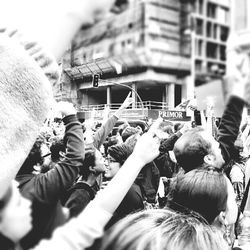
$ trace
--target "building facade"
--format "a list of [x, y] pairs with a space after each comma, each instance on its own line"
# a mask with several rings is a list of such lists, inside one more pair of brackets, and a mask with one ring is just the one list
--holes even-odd
[[[68, 99], [80, 106], [118, 103], [122, 103], [128, 92], [132, 90], [132, 95], [136, 102], [153, 101], [163, 103], [165, 108], [171, 109], [185, 99], [194, 97], [194, 84], [202, 84], [215, 75], [224, 73], [226, 69], [225, 59], [226, 49], [226, 41], [228, 36], [230, 24], [229, 14], [230, 6], [229, 1], [225, 0], [143, 0], [134, 0], [125, 11], [113, 15], [92, 27], [81, 29], [62, 60], [63, 76], [54, 96], [59, 99]], [[92, 79], [97, 73], [100, 77], [98, 89], [93, 87]]]

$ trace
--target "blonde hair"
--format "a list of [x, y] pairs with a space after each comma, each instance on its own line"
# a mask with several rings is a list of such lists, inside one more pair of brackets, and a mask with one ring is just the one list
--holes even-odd
[[103, 237], [100, 250], [184, 250], [223, 250], [227, 249], [227, 245], [222, 236], [219, 232], [215, 232], [213, 228], [210, 226], [199, 216], [187, 215], [164, 209], [154, 209], [150, 210], [147, 210], [132, 214], [126, 217], [114, 225]]

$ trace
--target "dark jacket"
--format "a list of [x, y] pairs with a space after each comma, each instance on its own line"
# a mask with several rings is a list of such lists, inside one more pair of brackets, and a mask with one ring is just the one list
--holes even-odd
[[59, 202], [59, 199], [63, 193], [72, 185], [79, 173], [79, 167], [83, 164], [84, 150], [84, 145], [82, 128], [75, 115], [71, 115], [64, 118], [63, 120], [66, 126], [64, 141], [66, 146], [66, 152], [65, 159], [62, 161], [57, 163], [54, 168], [44, 174], [32, 175], [34, 174], [19, 175], [15, 178], [19, 183], [20, 192], [25, 197], [32, 201], [32, 207], [33, 229], [27, 236], [22, 239], [21, 244], [24, 249], [28, 249], [37, 244], [41, 238], [49, 238], [56, 227], [64, 223], [66, 219], [62, 211], [62, 207]]
[[155, 203], [157, 199], [157, 194], [160, 178], [160, 173], [154, 161], [152, 161], [143, 167], [143, 168], [138, 175], [135, 181], [135, 183], [139, 185], [144, 200], [145, 200], [150, 203]]
[[91, 200], [93, 200], [96, 194], [99, 190], [99, 186], [96, 181], [96, 183], [92, 186], [90, 186], [86, 183], [82, 182], [76, 182], [67, 192], [64, 197], [62, 201], [62, 204], [69, 209], [70, 215], [70, 217], [74, 217], [78, 215], [88, 204]]
[[172, 161], [169, 155], [169, 151], [173, 150], [175, 142], [179, 139], [182, 134], [181, 132], [177, 132], [169, 137], [169, 138], [162, 140], [160, 146], [159, 151], [160, 149], [160, 153], [159, 155], [154, 161], [158, 169], [159, 169], [160, 175], [165, 177], [172, 178], [174, 174], [175, 174], [179, 171], [178, 170], [177, 164]]
[[141, 189], [138, 184], [133, 183], [131, 187], [122, 201], [119, 206], [114, 213], [111, 219], [108, 223], [106, 227], [106, 229], [108, 228], [121, 219], [127, 215], [133, 212], [138, 211], [144, 209], [143, 198], [142, 191], [141, 193]]
[[218, 131], [218, 135], [217, 139], [220, 144], [222, 155], [226, 164], [228, 164], [231, 159], [236, 157], [234, 156], [237, 155], [237, 151], [234, 145], [234, 143], [237, 138], [242, 118], [242, 114], [245, 103], [242, 99], [236, 96], [231, 96], [228, 101], [221, 120]]

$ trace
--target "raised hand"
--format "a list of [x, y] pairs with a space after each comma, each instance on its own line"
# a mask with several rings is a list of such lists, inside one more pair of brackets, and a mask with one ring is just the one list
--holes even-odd
[[131, 105], [134, 101], [134, 100], [131, 95], [133, 94], [131, 93], [130, 91], [128, 95], [121, 106], [121, 109], [125, 109]]
[[55, 110], [60, 113], [61, 113], [62, 117], [68, 116], [69, 115], [76, 114], [76, 110], [73, 105], [72, 103], [61, 101], [62, 102], [58, 102], [55, 106]]

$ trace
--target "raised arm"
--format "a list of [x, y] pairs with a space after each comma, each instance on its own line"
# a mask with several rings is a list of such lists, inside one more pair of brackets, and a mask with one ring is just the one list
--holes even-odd
[[132, 97], [131, 96], [131, 92], [130, 92], [122, 104], [119, 108], [114, 114], [114, 115], [109, 118], [98, 130], [94, 135], [93, 139], [93, 143], [96, 148], [99, 149], [100, 147], [104, 142], [108, 135], [112, 130], [114, 126], [119, 119], [124, 110], [130, 106], [133, 101]]
[[154, 159], [159, 153], [159, 144], [160, 140], [155, 135], [154, 129], [159, 125], [158, 121], [150, 130], [139, 139], [132, 154], [123, 165], [119, 171], [106, 187], [105, 189], [101, 190], [95, 198], [77, 218], [73, 219], [68, 223], [62, 227], [57, 229], [50, 240], [42, 240], [38, 246], [34, 248], [35, 250], [50, 249], [58, 249], [62, 245], [64, 250], [82, 250], [92, 245], [94, 239], [101, 236], [104, 227], [128, 191], [143, 166]]
[[40, 199], [49, 202], [57, 202], [61, 193], [71, 186], [78, 175], [79, 169], [82, 165], [84, 157], [84, 145], [82, 128], [76, 116], [76, 111], [72, 104], [65, 102], [61, 102], [58, 107], [60, 112], [61, 112], [66, 129], [64, 139], [66, 150], [66, 154], [64, 160], [57, 163], [55, 167], [51, 170], [44, 174], [37, 175], [35, 181], [35, 191]]
[[231, 93], [228, 99], [228, 101], [221, 120], [218, 132], [218, 139], [221, 148], [222, 154], [226, 163], [234, 156], [235, 152], [234, 143], [238, 135], [239, 129], [241, 122], [243, 110], [244, 105], [250, 102], [250, 88], [249, 73], [245, 66], [246, 64], [246, 56], [237, 52], [237, 45], [230, 49], [227, 56], [228, 66], [230, 67], [230, 71], [228, 71], [228, 74], [224, 80], [224, 84], [228, 85], [228, 87], [232, 87]]

